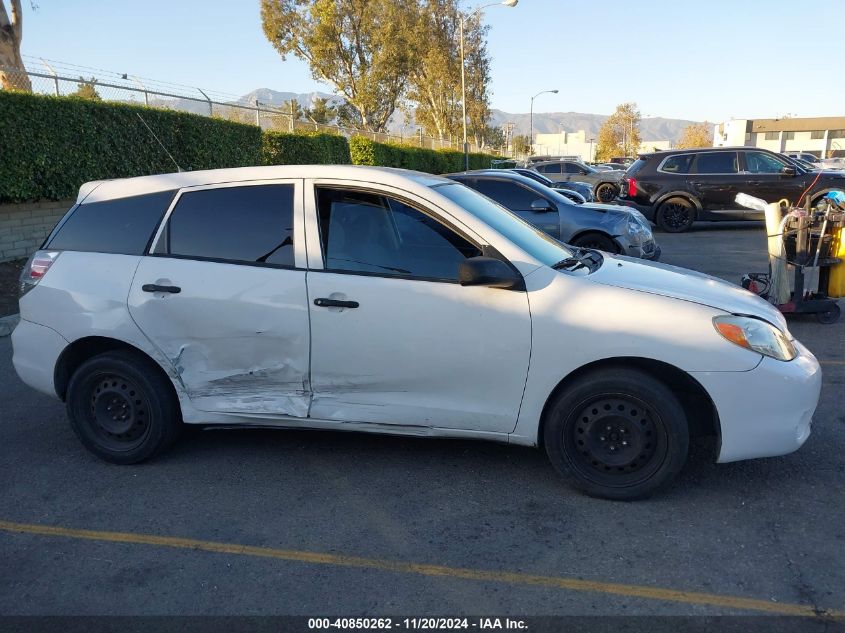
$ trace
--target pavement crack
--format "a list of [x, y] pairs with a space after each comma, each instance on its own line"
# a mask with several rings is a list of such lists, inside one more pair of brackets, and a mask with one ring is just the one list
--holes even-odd
[[806, 580], [800, 567], [796, 561], [792, 559], [786, 551], [780, 539], [778, 531], [779, 524], [770, 521], [768, 524], [772, 538], [778, 552], [780, 552], [793, 579], [793, 585], [801, 602], [811, 605], [814, 612], [817, 616], [824, 616], [828, 615], [825, 609], [819, 607], [815, 591], [813, 589]]

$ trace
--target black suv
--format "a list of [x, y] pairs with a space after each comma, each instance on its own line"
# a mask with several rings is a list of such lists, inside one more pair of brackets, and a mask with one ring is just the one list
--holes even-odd
[[695, 220], [746, 219], [762, 219], [761, 212], [740, 208], [735, 201], [737, 193], [746, 193], [771, 203], [784, 199], [795, 205], [806, 191], [814, 205], [828, 190], [845, 188], [845, 172], [811, 170], [804, 167], [784, 155], [753, 147], [714, 148], [674, 150], [642, 155], [627, 171], [622, 179], [618, 203], [638, 209], [666, 232], [682, 232], [688, 230]]

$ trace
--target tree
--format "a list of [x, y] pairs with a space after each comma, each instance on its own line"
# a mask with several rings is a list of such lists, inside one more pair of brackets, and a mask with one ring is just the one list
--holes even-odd
[[679, 148], [688, 148], [711, 147], [713, 144], [713, 126], [706, 122], [688, 125], [683, 131], [682, 137], [678, 145]]
[[309, 63], [314, 78], [331, 84], [357, 112], [364, 128], [375, 131], [383, 131], [406, 87], [411, 61], [409, 41], [417, 14], [417, 2], [396, 2], [392, 0], [261, 0], [261, 17], [264, 34], [283, 58], [291, 54]]
[[477, 147], [481, 145], [491, 114], [489, 98], [490, 69], [491, 61], [487, 50], [486, 37], [489, 27], [482, 27], [480, 23], [480, 17], [476, 17], [474, 28], [469, 26], [472, 21], [468, 21], [465, 32], [466, 86], [468, 129], [468, 134], [474, 138]]
[[337, 107], [337, 114], [336, 118], [337, 124], [341, 127], [359, 130], [364, 128], [363, 122], [359, 111], [347, 103], [345, 103]]
[[102, 101], [101, 97], [94, 87], [97, 82], [97, 79], [93, 77], [86, 79], [80, 76], [77, 90], [68, 96], [72, 96], [91, 100]]
[[292, 114], [294, 122], [295, 121], [302, 119], [304, 115], [303, 109], [296, 98], [283, 102], [281, 109], [282, 113], [290, 115]]
[[0, 67], [12, 68], [12, 71], [0, 69], [0, 87], [6, 90], [17, 90], [31, 92], [32, 87], [21, 57], [20, 49], [23, 32], [23, 20], [21, 4], [20, 0], [11, 0], [11, 20], [6, 9], [4, 0], [0, 0]]
[[518, 135], [513, 137], [512, 142], [512, 147], [514, 155], [526, 155], [530, 153], [531, 149], [530, 140], [527, 135]]
[[606, 161], [615, 156], [634, 156], [639, 150], [641, 142], [639, 131], [640, 113], [635, 103], [630, 102], [618, 105], [615, 111], [605, 122], [599, 132], [596, 153], [596, 160], [600, 162]]
[[328, 99], [317, 97], [313, 101], [312, 108], [304, 110], [305, 117], [315, 124], [328, 124], [337, 116], [337, 107], [329, 105]]

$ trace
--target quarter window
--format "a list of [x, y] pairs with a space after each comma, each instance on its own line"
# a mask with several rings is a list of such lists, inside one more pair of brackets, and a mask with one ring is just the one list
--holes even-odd
[[410, 277], [423, 279], [457, 281], [459, 265], [464, 259], [481, 255], [481, 251], [467, 240], [420, 211], [398, 200], [371, 193], [321, 188], [317, 188], [317, 198], [320, 230], [324, 261], [327, 270]]
[[157, 253], [192, 258], [221, 260], [230, 262], [294, 266], [293, 217], [294, 186], [289, 184], [274, 184], [206, 189], [182, 194], [174, 209], [163, 236], [163, 243], [156, 248]]
[[745, 153], [746, 161], [746, 168], [749, 173], [780, 173], [785, 164], [770, 155], [762, 152], [757, 152], [751, 151]]
[[661, 168], [661, 171], [669, 173], [686, 174], [688, 173], [694, 157], [694, 154], [681, 154], [668, 157], [664, 162]]
[[165, 191], [157, 193], [116, 199], [79, 205], [63, 224], [59, 226], [48, 245], [50, 249], [134, 255], [140, 255], [144, 253], [160, 221], [175, 195], [175, 191]]
[[696, 159], [694, 173], [701, 174], [729, 174], [738, 172], [738, 158], [736, 152], [705, 152], [698, 155]]

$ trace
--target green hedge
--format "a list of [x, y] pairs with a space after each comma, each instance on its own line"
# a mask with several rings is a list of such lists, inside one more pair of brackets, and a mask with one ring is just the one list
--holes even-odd
[[347, 139], [340, 135], [321, 133], [285, 133], [273, 131], [263, 133], [262, 154], [262, 164], [267, 165], [308, 164], [351, 164], [350, 148]]
[[116, 103], [107, 103], [77, 98], [59, 97], [0, 91], [0, 201], [13, 202], [41, 199], [63, 199], [76, 196], [80, 184], [91, 180], [134, 176], [175, 171], [175, 167], [138, 117], [139, 113], [183, 169], [190, 170], [260, 164], [261, 155], [261, 132], [259, 127], [189, 114]]
[[[435, 150], [391, 143], [380, 143], [361, 136], [354, 136], [349, 141], [349, 147], [353, 164], [362, 165], [397, 167], [437, 174], [460, 171], [464, 170], [464, 156], [462, 152], [451, 150]], [[472, 153], [469, 156], [470, 169], [490, 168], [491, 161], [499, 157], [490, 154]]]
[[[463, 153], [452, 150], [432, 150], [406, 145], [376, 142], [361, 136], [350, 138], [332, 134], [263, 132], [256, 126], [191, 114], [111, 102], [0, 91], [0, 202], [19, 202], [43, 199], [63, 199], [75, 197], [81, 184], [93, 180], [173, 172], [175, 166], [138, 117], [139, 113], [184, 170], [191, 170], [258, 165], [291, 164], [345, 164], [391, 166], [437, 174], [464, 170]], [[470, 154], [470, 169], [488, 168], [495, 155]]]

